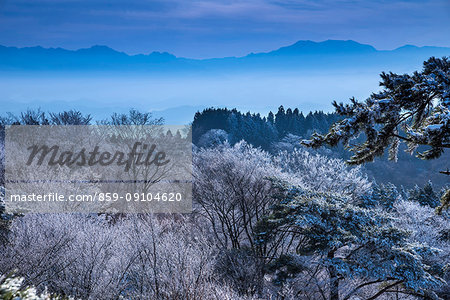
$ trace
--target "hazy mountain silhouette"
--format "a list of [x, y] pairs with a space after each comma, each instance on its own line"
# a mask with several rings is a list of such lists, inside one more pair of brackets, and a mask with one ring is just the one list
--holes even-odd
[[278, 56], [315, 55], [325, 55], [348, 54], [366, 54], [373, 53], [377, 51], [373, 46], [361, 44], [351, 40], [347, 41], [337, 40], [329, 40], [319, 43], [307, 40], [309, 41], [299, 41], [292, 45], [286, 47], [282, 47], [279, 49], [268, 53], [258, 54], [261, 55]]
[[29, 47], [21, 48], [0, 46], [0, 70], [5, 71], [16, 70], [20, 71], [33, 70], [58, 71], [112, 71], [116, 70], [125, 71], [208, 71], [243, 70], [248, 71], [252, 69], [293, 69], [300, 70], [346, 68], [353, 69], [358, 68], [398, 66], [408, 68], [416, 65], [430, 56], [441, 56], [450, 55], [450, 48], [438, 47], [419, 47], [408, 45], [389, 51], [380, 51], [369, 45], [361, 44], [354, 41], [328, 40], [323, 42], [299, 41], [294, 44], [266, 53], [252, 53], [243, 57], [234, 57], [207, 59], [192, 59], [177, 57], [169, 53], [153, 52], [149, 54], [129, 55], [104, 46], [97, 45], [90, 48], [75, 50], [69, 50], [58, 48]]

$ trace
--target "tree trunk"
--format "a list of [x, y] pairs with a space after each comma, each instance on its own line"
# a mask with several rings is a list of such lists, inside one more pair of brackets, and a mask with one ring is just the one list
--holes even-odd
[[[329, 276], [330, 276], [329, 280], [330, 288], [330, 293], [329, 300], [339, 300], [339, 281], [338, 274], [336, 269], [333, 265], [329, 265], [328, 268]], [[331, 260], [334, 256], [335, 251], [333, 250], [328, 253], [327, 257]]]

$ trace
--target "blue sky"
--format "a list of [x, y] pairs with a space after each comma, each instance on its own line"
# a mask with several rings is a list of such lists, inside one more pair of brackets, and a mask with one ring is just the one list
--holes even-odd
[[0, 0], [0, 44], [10, 46], [30, 46], [59, 47], [74, 49], [101, 44], [132, 54], [156, 51], [167, 51], [179, 56], [201, 58], [245, 55], [250, 52], [268, 51], [302, 40], [351, 39], [372, 45], [379, 49], [392, 49], [406, 44], [442, 46], [450, 46], [450, 0], [407, 1], [391, 0], [351, 1], [305, 0], [251, 0], [245, 1], [223, 0], [163, 0], [159, 1], [129, 0]]

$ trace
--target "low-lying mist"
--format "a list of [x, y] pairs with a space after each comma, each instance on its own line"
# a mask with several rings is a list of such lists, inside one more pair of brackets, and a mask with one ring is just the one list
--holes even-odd
[[154, 111], [156, 115], [164, 117], [167, 123], [188, 123], [192, 121], [194, 112], [210, 106], [236, 108], [243, 111], [259, 112], [265, 114], [281, 105], [298, 108], [306, 112], [315, 110], [332, 111], [331, 101], [344, 101], [353, 96], [359, 99], [364, 99], [372, 92], [378, 90], [378, 72], [358, 73], [311, 74], [299, 73], [257, 73], [218, 75], [211, 75], [167, 74], [160, 76], [150, 74], [110, 73], [29, 73], [11, 74], [0, 74], [0, 102], [2, 113], [11, 112], [17, 114], [29, 108], [34, 109], [39, 108], [44, 111], [58, 111], [70, 109], [76, 109], [93, 115], [94, 119], [103, 119], [115, 112], [123, 112], [133, 108], [145, 111]]

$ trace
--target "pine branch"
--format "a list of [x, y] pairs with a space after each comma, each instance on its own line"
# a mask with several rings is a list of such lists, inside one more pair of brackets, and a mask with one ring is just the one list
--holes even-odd
[[448, 169], [445, 171], [439, 171], [439, 173], [447, 175], [450, 175], [450, 170]]

